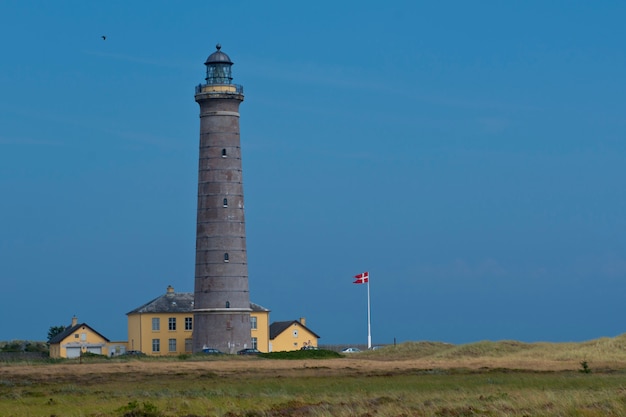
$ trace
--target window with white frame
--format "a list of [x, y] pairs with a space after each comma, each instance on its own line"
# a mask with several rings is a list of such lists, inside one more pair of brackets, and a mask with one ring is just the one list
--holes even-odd
[[160, 339], [152, 339], [152, 352], [160, 352]]
[[171, 331], [175, 331], [176, 329], [176, 318], [174, 317], [170, 317], [168, 320], [168, 329]]
[[152, 318], [152, 331], [159, 331], [160, 329], [160, 318]]
[[168, 346], [169, 352], [176, 352], [176, 339], [174, 338], [170, 338], [168, 342]]

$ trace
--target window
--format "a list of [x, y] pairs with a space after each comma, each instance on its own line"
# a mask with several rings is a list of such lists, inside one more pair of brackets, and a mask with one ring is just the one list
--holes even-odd
[[228, 200], [229, 199], [225, 198], [223, 200], [223, 207], [228, 207]]
[[298, 330], [293, 330], [293, 334], [292, 332], [294, 338], [297, 338], [298, 336]]
[[257, 349], [258, 343], [257, 338], [255, 337], [253, 337], [251, 341], [252, 341], [252, 347], [253, 349]]
[[152, 331], [159, 331], [160, 329], [160, 318], [152, 318]]
[[230, 308], [230, 302], [228, 301], [226, 301], [225, 306], [226, 308]]
[[224, 253], [224, 262], [229, 262], [229, 255], [228, 253]]
[[257, 329], [257, 317], [252, 316], [250, 317], [251, 329]]
[[87, 339], [87, 334], [85, 333], [81, 333], [80, 336], [81, 341], [86, 341]]
[[192, 330], [193, 326], [192, 327], [193, 319], [192, 317], [185, 317], [185, 330]]
[[174, 317], [170, 317], [168, 320], [168, 329], [171, 331], [175, 331], [176, 329], [176, 318]]
[[152, 352], [160, 352], [160, 339], [152, 339]]
[[74, 335], [75, 338], [79, 338], [79, 334], [77, 333], [75, 334]]
[[187, 338], [186, 340], [185, 338], [185, 351], [188, 352], [192, 352], [192, 340], [191, 338]]
[[176, 352], [176, 339], [172, 338], [170, 338], [168, 342], [169, 353], [170, 352]]
[[227, 155], [226, 149], [222, 149], [222, 156], [224, 159]]

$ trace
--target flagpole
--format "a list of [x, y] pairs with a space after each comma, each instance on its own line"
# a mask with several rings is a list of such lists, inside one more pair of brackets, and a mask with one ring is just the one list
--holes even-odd
[[369, 282], [370, 280], [368, 276], [367, 285], [367, 296], [368, 298], [367, 302], [368, 308], [368, 349], [371, 349], [371, 329], [370, 308], [370, 286]]

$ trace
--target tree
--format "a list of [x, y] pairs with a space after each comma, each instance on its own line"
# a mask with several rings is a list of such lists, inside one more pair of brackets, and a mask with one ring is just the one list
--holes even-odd
[[25, 342], [23, 341], [14, 341], [16, 340], [9, 342], [3, 346], [2, 351], [5, 352], [23, 352], [25, 347]]
[[48, 335], [48, 342], [49, 344], [50, 340], [59, 334], [63, 332], [66, 328], [66, 326], [61, 325], [59, 326], [52, 326], [49, 328]]

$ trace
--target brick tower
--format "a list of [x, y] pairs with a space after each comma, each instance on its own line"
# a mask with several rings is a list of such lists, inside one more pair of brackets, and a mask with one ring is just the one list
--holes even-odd
[[195, 99], [200, 107], [200, 130], [198, 198], [194, 300], [193, 352], [199, 352], [205, 347], [216, 348], [228, 353], [251, 346], [250, 304], [248, 278], [244, 210], [239, 120], [239, 106], [243, 99], [243, 87], [232, 83], [231, 61], [218, 44], [215, 51], [206, 60], [206, 83], [196, 86]]

